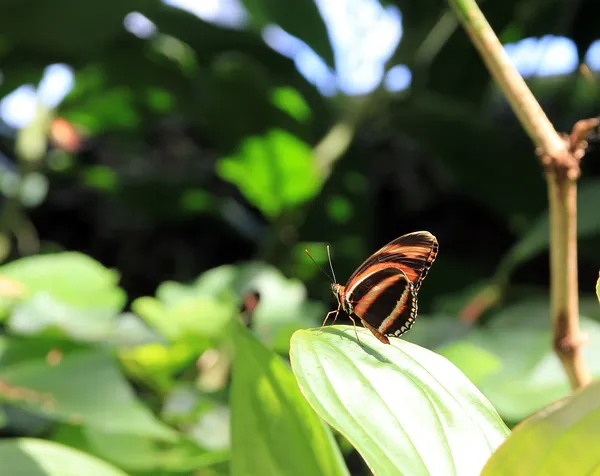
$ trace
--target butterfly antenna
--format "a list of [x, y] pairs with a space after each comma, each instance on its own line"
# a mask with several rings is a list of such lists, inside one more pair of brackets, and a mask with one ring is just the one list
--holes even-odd
[[[323, 274], [327, 276], [327, 278], [331, 280], [332, 278], [314, 259], [311, 255], [307, 249], [305, 249], [305, 252], [307, 255], [319, 269]], [[337, 282], [335, 280], [335, 276], [334, 274], [333, 282]]]
[[331, 256], [330, 250], [330, 246], [328, 244], [327, 246], [327, 251], [330, 267], [333, 277], [334, 282], [338, 283], [337, 282], [333, 268]]

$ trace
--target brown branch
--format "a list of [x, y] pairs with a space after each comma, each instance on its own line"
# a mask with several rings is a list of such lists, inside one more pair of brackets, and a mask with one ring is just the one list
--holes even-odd
[[564, 137], [557, 133], [541, 107], [512, 63], [495, 34], [474, 0], [448, 0], [456, 13], [495, 81], [502, 90], [523, 127], [535, 145], [546, 172], [550, 215], [551, 313], [553, 336], [553, 347], [563, 366], [573, 389], [587, 384], [591, 379], [590, 371], [580, 351], [584, 342], [579, 325], [577, 262], [577, 185], [576, 181], [580, 174], [579, 162], [587, 146], [585, 139], [591, 128], [598, 126], [596, 120], [579, 121], [570, 136]]

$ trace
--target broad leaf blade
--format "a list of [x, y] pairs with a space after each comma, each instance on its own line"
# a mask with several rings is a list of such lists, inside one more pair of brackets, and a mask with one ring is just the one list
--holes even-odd
[[512, 434], [490, 459], [482, 472], [483, 476], [510, 475], [514, 476], [539, 474], [550, 475], [560, 475], [567, 474], [572, 476], [596, 474], [600, 465], [600, 454], [598, 450], [600, 443], [600, 382], [596, 381], [587, 387], [571, 396], [554, 403], [526, 420], [514, 429]]
[[391, 339], [391, 345], [383, 345], [364, 329], [358, 329], [361, 345], [356, 342], [352, 326], [334, 326], [321, 331], [305, 330], [296, 332], [292, 338], [291, 351], [291, 362], [302, 391], [311, 404], [325, 420], [344, 435], [362, 455], [372, 471], [378, 475], [418, 475], [439, 474], [476, 475], [496, 448], [508, 434], [508, 430], [496, 412], [483, 396], [453, 364], [435, 353], [400, 339]]
[[[539, 296], [516, 302], [490, 315], [490, 320], [486, 326], [475, 328], [460, 340], [437, 347], [435, 351], [451, 361], [483, 392], [502, 417], [511, 422], [518, 422], [549, 404], [570, 394], [570, 387], [561, 365], [550, 345], [552, 337], [549, 325], [550, 301], [548, 296]], [[585, 316], [591, 310], [598, 310], [597, 299], [580, 296], [580, 325], [592, 343], [600, 340], [600, 322]], [[583, 347], [583, 355], [593, 377], [600, 377], [600, 347], [592, 345]]]
[[26, 438], [8, 439], [0, 441], [0, 458], [2, 474], [10, 475], [45, 476], [127, 476], [124, 472], [99, 459], [69, 447], [48, 441]]
[[89, 350], [66, 353], [58, 362], [51, 364], [44, 358], [33, 358], [3, 366], [0, 370], [0, 399], [35, 413], [60, 421], [77, 424], [82, 424], [109, 432], [143, 435], [168, 440], [175, 438], [176, 433], [161, 422], [138, 400], [111, 357], [100, 351]]
[[260, 476], [269, 474], [306, 476], [333, 475], [348, 475], [344, 462], [329, 429], [312, 410], [302, 395], [292, 374], [281, 358], [265, 347], [244, 328], [240, 325], [235, 325], [235, 347], [236, 353], [233, 368], [230, 402], [232, 415], [232, 451], [231, 472], [233, 476]]
[[236, 185], [247, 199], [269, 218], [273, 218], [289, 207], [297, 206], [314, 197], [320, 191], [323, 181], [320, 176], [310, 147], [300, 139], [286, 131], [279, 129], [273, 129], [263, 136], [254, 136], [246, 138], [234, 156], [220, 158], [216, 170], [221, 178]]

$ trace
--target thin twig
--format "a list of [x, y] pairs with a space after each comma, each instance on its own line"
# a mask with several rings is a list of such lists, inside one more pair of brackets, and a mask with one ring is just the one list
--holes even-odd
[[560, 359], [572, 387], [577, 388], [587, 384], [591, 379], [590, 371], [581, 354], [581, 349], [584, 340], [579, 328], [577, 264], [576, 198], [577, 188], [576, 181], [580, 174], [579, 162], [585, 150], [585, 136], [581, 133], [590, 123], [575, 126], [570, 137], [563, 137], [557, 133], [539, 104], [510, 60], [500, 42], [474, 0], [449, 0], [465, 29], [494, 79], [503, 92], [522, 125], [535, 145], [546, 171], [550, 215], [551, 306], [554, 350]]

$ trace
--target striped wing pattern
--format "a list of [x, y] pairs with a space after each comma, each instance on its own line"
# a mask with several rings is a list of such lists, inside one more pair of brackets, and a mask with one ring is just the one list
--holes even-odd
[[353, 314], [382, 334], [400, 336], [412, 327], [417, 315], [417, 293], [438, 252], [438, 241], [430, 232], [421, 231], [404, 235], [392, 241], [373, 254], [352, 274], [343, 290], [342, 300], [346, 300], [352, 307]]

